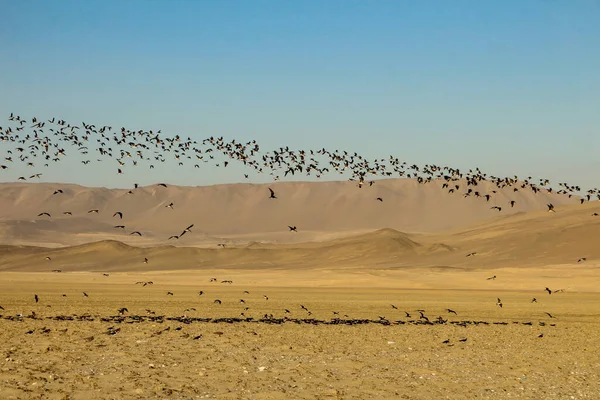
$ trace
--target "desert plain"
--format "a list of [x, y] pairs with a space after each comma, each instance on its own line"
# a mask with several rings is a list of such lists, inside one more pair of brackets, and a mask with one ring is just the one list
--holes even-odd
[[[434, 182], [422, 186], [409, 179], [388, 179], [358, 190], [352, 182], [289, 182], [268, 185], [278, 192], [278, 200], [269, 199], [267, 185], [238, 184], [203, 187], [141, 187], [134, 191], [57, 184], [0, 184], [0, 399], [147, 399], [154, 398], [209, 399], [596, 399], [600, 397], [600, 245], [600, 202], [579, 202], [576, 196], [499, 190], [493, 201], [450, 195]], [[555, 204], [555, 212], [548, 212], [547, 203]], [[490, 208], [502, 204], [501, 213]], [[52, 194], [60, 186], [62, 195]]]

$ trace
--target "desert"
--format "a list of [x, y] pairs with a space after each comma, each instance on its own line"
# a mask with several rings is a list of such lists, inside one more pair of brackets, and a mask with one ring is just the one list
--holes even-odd
[[144, 400], [153, 399], [276, 400], [484, 400], [600, 400], [600, 187], [598, 183], [600, 136], [600, 1], [359, 1], [337, 0], [268, 1], [80, 0], [2, 0], [0, 12], [0, 400]]
[[[596, 239], [600, 229], [599, 204], [559, 194], [521, 194], [516, 209], [498, 216], [483, 199], [464, 199], [441, 190], [441, 181], [420, 185], [409, 179], [388, 179], [358, 190], [355, 182], [310, 182], [200, 187], [139, 187], [132, 196], [122, 189], [89, 188], [75, 185], [36, 183], [3, 184], [0, 192], [2, 244], [0, 255], [0, 294], [3, 364], [1, 398], [111, 399], [124, 398], [199, 398], [265, 399], [288, 398], [554, 398], [593, 398], [599, 389], [598, 312], [600, 305]], [[270, 186], [293, 212], [271, 211]], [[194, 226], [179, 239], [167, 239], [193, 222]], [[494, 202], [517, 197], [507, 189]], [[418, 231], [415, 227], [421, 214], [425, 222]], [[128, 225], [126, 230], [112, 228], [116, 223]], [[392, 217], [386, 203], [396, 203]], [[548, 212], [548, 202], [556, 204], [555, 212]], [[128, 234], [133, 229], [143, 232], [142, 236]], [[59, 186], [64, 193], [53, 195]]]

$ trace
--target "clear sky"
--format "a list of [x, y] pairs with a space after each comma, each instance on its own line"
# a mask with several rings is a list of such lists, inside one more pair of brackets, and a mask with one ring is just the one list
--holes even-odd
[[[600, 165], [600, 2], [589, 0], [419, 1], [293, 0], [223, 0], [215, 1], [102, 0], [5, 0], [0, 2], [0, 124], [5, 127], [10, 111], [25, 117], [62, 118], [70, 122], [153, 130], [200, 139], [213, 135], [243, 141], [256, 139], [266, 151], [277, 147], [345, 149], [372, 158], [396, 156], [412, 164], [432, 163], [469, 169], [476, 167], [496, 175], [532, 175], [597, 188]], [[79, 162], [64, 161], [58, 166], [41, 171], [46, 181], [74, 182], [111, 187], [159, 181], [195, 185], [240, 181], [243, 169], [195, 168], [150, 170], [139, 167], [124, 177], [97, 165], [84, 170]], [[14, 167], [9, 171], [0, 171], [0, 180], [10, 180], [33, 170]]]

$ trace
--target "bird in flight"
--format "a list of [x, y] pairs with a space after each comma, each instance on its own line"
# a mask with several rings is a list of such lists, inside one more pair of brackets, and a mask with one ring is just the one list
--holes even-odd
[[123, 216], [122, 212], [118, 211], [114, 213], [113, 216], [113, 217], [118, 216], [119, 216], [121, 220], [123, 217]]
[[295, 226], [288, 226], [289, 230], [295, 232], [297, 232], [297, 227]]
[[268, 188], [270, 192], [270, 197], [268, 198], [276, 199], [277, 197], [275, 196], [275, 192], [270, 188]]
[[496, 275], [495, 275], [491, 277], [486, 278], [488, 279], [486, 280], [495, 280], [496, 279]]

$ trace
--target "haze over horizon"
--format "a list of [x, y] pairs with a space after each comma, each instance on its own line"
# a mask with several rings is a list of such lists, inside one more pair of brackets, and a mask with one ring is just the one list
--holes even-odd
[[[339, 2], [184, 2], [100, 1], [78, 2], [65, 0], [53, 2], [29, 1], [4, 3], [0, 37], [3, 77], [0, 81], [0, 126], [7, 126], [9, 113], [45, 120], [55, 117], [74, 124], [86, 123], [158, 131], [165, 137], [178, 135], [200, 141], [210, 136], [245, 142], [256, 139], [264, 153], [286, 146], [298, 150], [337, 149], [355, 152], [371, 160], [394, 156], [410, 164], [448, 165], [466, 171], [477, 167], [491, 175], [548, 178], [554, 187], [561, 181], [587, 188], [598, 186], [594, 174], [600, 163], [595, 153], [600, 143], [600, 78], [595, 71], [600, 70], [600, 5], [592, 2], [545, 1], [488, 3], [457, 2], [399, 3]], [[142, 165], [118, 176], [110, 159], [82, 167], [80, 157], [67, 156], [59, 163], [32, 168], [16, 163], [0, 173], [0, 181], [14, 181], [23, 174], [42, 173], [42, 182], [70, 182], [88, 186], [129, 187], [135, 182], [145, 185], [161, 181], [190, 186], [244, 181], [243, 173], [251, 173], [249, 182], [270, 182], [272, 176], [255, 174], [235, 161], [226, 169], [207, 162], [200, 169], [168, 163], [151, 171]], [[320, 180], [348, 179], [332, 172]], [[315, 180], [298, 174], [292, 180]]]

